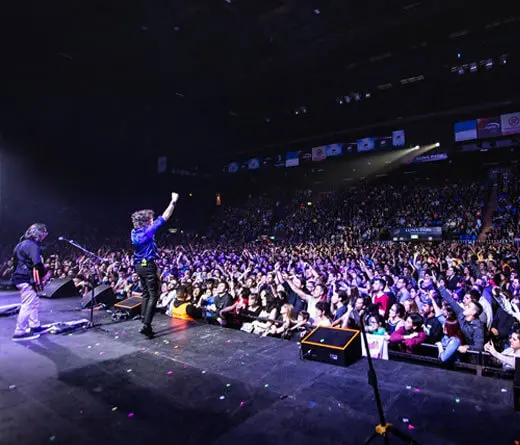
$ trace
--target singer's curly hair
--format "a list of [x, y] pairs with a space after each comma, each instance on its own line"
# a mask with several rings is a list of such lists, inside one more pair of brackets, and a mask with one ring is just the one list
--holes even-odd
[[154, 211], [149, 209], [144, 209], [146, 210], [142, 210], [134, 212], [131, 217], [134, 229], [139, 229], [145, 227], [149, 224], [150, 218], [152, 218], [153, 220], [154, 215]]
[[27, 229], [23, 237], [25, 239], [29, 239], [38, 242], [42, 240], [47, 236], [48, 232], [46, 226], [46, 225], [39, 223], [34, 223]]

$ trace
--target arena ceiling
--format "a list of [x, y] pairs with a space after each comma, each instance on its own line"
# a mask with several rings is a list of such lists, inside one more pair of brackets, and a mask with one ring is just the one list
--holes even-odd
[[[54, 148], [75, 146], [109, 153], [146, 147], [155, 152], [174, 151], [183, 160], [205, 151], [211, 153], [235, 150], [249, 142], [253, 145], [280, 141], [283, 136], [298, 137], [304, 129], [289, 126], [285, 121], [298, 106], [330, 101], [333, 105], [335, 95], [376, 86], [392, 79], [419, 74], [424, 61], [444, 69], [456, 61], [454, 46], [442, 53], [454, 39], [499, 29], [514, 34], [519, 5], [498, 1], [492, 3], [460, 0], [417, 1], [413, 0], [125, 0], [58, 0], [49, 2], [18, 0], [4, 7], [0, 30], [4, 48], [0, 78], [5, 88], [1, 93], [4, 132], [29, 133], [49, 146], [51, 140]], [[265, 124], [281, 122], [276, 132]]]

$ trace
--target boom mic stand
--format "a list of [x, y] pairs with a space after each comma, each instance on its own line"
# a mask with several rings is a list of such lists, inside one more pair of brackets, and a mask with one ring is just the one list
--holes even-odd
[[[69, 240], [63, 237], [59, 237], [58, 239], [67, 243], [82, 251], [92, 258], [96, 259], [100, 263], [104, 261], [104, 259], [98, 256], [92, 252], [83, 247], [79, 244], [73, 240]], [[88, 327], [90, 328], [94, 327], [94, 306], [96, 306], [95, 290], [94, 281], [90, 279], [91, 289], [91, 298], [90, 315], [90, 319]]]
[[368, 341], [363, 320], [363, 315], [360, 315], [360, 321], [361, 333], [364, 343], [369, 367], [368, 372], [368, 383], [372, 386], [377, 407], [379, 419], [379, 423], [375, 428], [375, 432], [363, 443], [367, 445], [372, 442], [375, 438], [379, 436], [383, 437], [384, 443], [386, 445], [390, 445], [390, 435], [393, 435], [402, 441], [405, 445], [420, 445], [419, 443], [409, 436], [398, 429], [393, 425], [386, 422], [377, 380], [377, 376], [370, 353]]

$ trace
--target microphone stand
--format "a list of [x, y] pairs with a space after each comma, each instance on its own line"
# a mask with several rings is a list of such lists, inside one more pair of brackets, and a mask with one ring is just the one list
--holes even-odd
[[[69, 240], [62, 237], [58, 239], [67, 243], [82, 251], [92, 258], [96, 259], [100, 263], [104, 261], [104, 259], [98, 256], [94, 253], [88, 250], [73, 240]], [[94, 306], [96, 306], [95, 289], [95, 285], [94, 287], [95, 281], [90, 279], [91, 289], [91, 298], [90, 315], [90, 319], [88, 327], [93, 329], [94, 325]]]
[[390, 435], [394, 436], [407, 445], [420, 445], [417, 441], [408, 435], [398, 429], [393, 425], [387, 422], [384, 412], [378, 385], [377, 376], [370, 353], [368, 340], [363, 319], [364, 315], [360, 315], [360, 331], [365, 347], [368, 364], [368, 383], [373, 388], [379, 419], [379, 423], [375, 428], [375, 432], [363, 443], [367, 445], [377, 438], [382, 437], [385, 445], [390, 444]]

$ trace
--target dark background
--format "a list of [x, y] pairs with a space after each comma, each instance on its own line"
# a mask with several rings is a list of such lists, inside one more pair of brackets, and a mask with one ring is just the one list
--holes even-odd
[[[156, 175], [157, 156], [168, 155], [169, 168], [187, 168], [213, 175], [234, 158], [288, 151], [296, 147], [351, 140], [399, 128], [407, 130], [407, 139], [412, 145], [441, 141], [448, 150], [453, 144], [453, 121], [518, 110], [520, 62], [518, 56], [519, 4], [504, 2], [369, 0], [363, 2], [322, 0], [226, 0], [100, 1], [21, 1], [4, 3], [0, 12], [1, 69], [0, 74], [0, 131], [2, 135], [2, 223], [10, 222], [16, 232], [35, 219], [45, 220], [62, 212], [64, 224], [72, 222], [64, 208], [84, 211], [79, 221], [113, 213], [125, 219], [134, 208], [167, 202], [169, 190], [176, 189], [186, 193], [196, 187], [212, 197], [222, 186], [220, 180]], [[494, 59], [494, 68], [460, 76], [453, 72], [455, 66]], [[335, 98], [354, 93], [371, 94], [370, 99], [339, 105]], [[302, 105], [308, 112], [294, 114]], [[506, 54], [507, 65], [498, 62]]]

